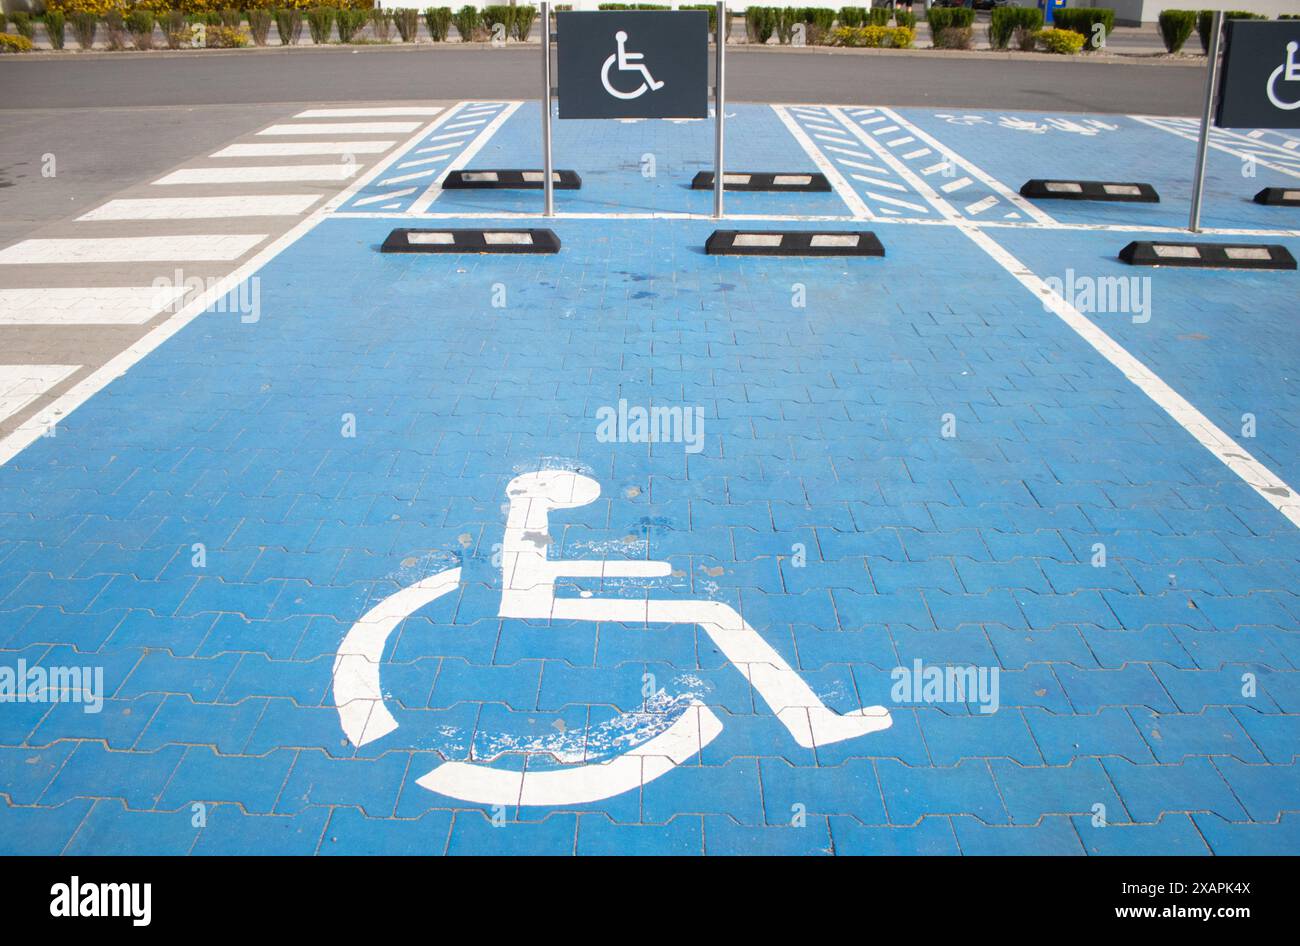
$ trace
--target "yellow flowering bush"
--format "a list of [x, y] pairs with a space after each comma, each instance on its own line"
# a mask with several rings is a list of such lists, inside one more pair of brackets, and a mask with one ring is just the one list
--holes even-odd
[[914, 30], [905, 26], [893, 27], [877, 25], [865, 26], [841, 26], [831, 31], [831, 44], [840, 46], [853, 47], [878, 48], [882, 47], [907, 48], [911, 46], [914, 40]]
[[33, 50], [33, 46], [32, 41], [21, 35], [13, 35], [5, 33], [0, 33], [0, 54], [7, 52], [24, 52]]

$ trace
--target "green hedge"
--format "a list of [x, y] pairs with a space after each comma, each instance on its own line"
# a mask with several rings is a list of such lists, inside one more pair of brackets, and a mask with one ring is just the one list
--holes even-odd
[[1168, 53], [1172, 54], [1180, 51], [1195, 26], [1197, 15], [1196, 11], [1184, 10], [1165, 10], [1158, 16], [1158, 25], [1162, 40]]
[[[1054, 12], [1054, 24], [1056, 28], [1070, 30], [1084, 36], [1084, 50], [1090, 50], [1102, 47], [1114, 28], [1115, 10], [1106, 8], [1087, 8], [1071, 9], [1067, 8]], [[1100, 24], [1101, 30], [1096, 29]]]
[[1017, 28], [1023, 28], [1034, 33], [1043, 27], [1043, 12], [1035, 7], [1022, 7], [1004, 6], [995, 8], [991, 12], [991, 20], [989, 30], [990, 45], [997, 49], [1006, 49]]
[[948, 28], [962, 28], [971, 27], [974, 20], [975, 12], [972, 8], [960, 7], [932, 7], [927, 13], [927, 20], [931, 28], [932, 35], [937, 34], [940, 30]]
[[[1208, 55], [1213, 16], [1214, 11], [1208, 10], [1202, 10], [1197, 12], [1196, 21], [1196, 29], [1203, 53]], [[1268, 19], [1267, 15], [1245, 11], [1226, 11], [1223, 19]], [[1289, 16], [1284, 14], [1279, 19]]]

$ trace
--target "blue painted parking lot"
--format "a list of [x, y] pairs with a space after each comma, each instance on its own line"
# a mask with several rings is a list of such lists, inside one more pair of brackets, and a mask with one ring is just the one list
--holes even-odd
[[[0, 706], [0, 849], [6, 853], [384, 853], [1217, 854], [1300, 853], [1300, 501], [1300, 393], [1294, 382], [1296, 272], [1128, 268], [1115, 255], [1131, 239], [1183, 239], [1194, 145], [1184, 122], [1133, 117], [744, 104], [728, 107], [729, 162], [737, 169], [827, 173], [830, 194], [727, 193], [728, 222], [710, 221], [711, 194], [688, 186], [712, 162], [708, 121], [558, 122], [555, 165], [579, 171], [582, 190], [556, 192], [557, 218], [538, 223], [538, 191], [441, 191], [447, 169], [536, 167], [537, 103], [463, 102], [439, 114], [258, 268], [259, 318], [212, 310], [181, 327], [0, 468], [0, 668], [87, 669], [75, 699], [11, 699]], [[1252, 204], [1254, 191], [1300, 177], [1295, 140], [1219, 132], [1211, 154], [1205, 237], [1300, 246], [1295, 209]], [[705, 256], [704, 240], [715, 228], [872, 229], [887, 249], [884, 259]], [[387, 233], [401, 226], [552, 227], [564, 246], [555, 256], [379, 254]], [[1055, 176], [1152, 182], [1159, 205], [1029, 201], [1017, 193], [1026, 178]]]

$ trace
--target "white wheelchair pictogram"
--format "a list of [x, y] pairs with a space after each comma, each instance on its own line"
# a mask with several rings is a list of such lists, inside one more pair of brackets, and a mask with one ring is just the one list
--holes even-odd
[[[629, 35], [620, 29], [615, 35], [617, 51], [609, 56], [604, 62], [601, 73], [602, 84], [609, 94], [619, 99], [626, 100], [636, 99], [648, 91], [656, 91], [662, 88], [665, 83], [654, 79], [644, 61], [644, 54], [626, 52], [626, 43]], [[611, 68], [616, 64], [619, 72], [639, 72], [642, 78], [641, 84], [632, 92], [622, 92], [615, 88], [610, 80]]]
[[[693, 624], [702, 628], [731, 665], [741, 672], [798, 745], [805, 748], [824, 746], [886, 729], [893, 723], [887, 707], [874, 706], [840, 714], [829, 708], [774, 648], [730, 606], [720, 601], [629, 598], [557, 597], [554, 586], [560, 578], [656, 578], [671, 575], [669, 562], [614, 560], [547, 560], [549, 513], [594, 503], [601, 491], [596, 480], [570, 471], [552, 470], [519, 475], [506, 486], [509, 501], [503, 547], [500, 617], [647, 624]], [[684, 712], [661, 733], [610, 758], [553, 769], [505, 769], [486, 762], [444, 761], [417, 780], [422, 787], [449, 797], [477, 804], [551, 806], [589, 803], [639, 788], [699, 754], [723, 729], [722, 721], [707, 705], [693, 698]], [[344, 638], [334, 664], [334, 696], [344, 733], [356, 748], [375, 741], [399, 728], [383, 699], [379, 667], [390, 634], [406, 617], [458, 587], [462, 570], [453, 567], [396, 592], [362, 616]]]
[[1287, 82], [1300, 82], [1300, 61], [1297, 61], [1297, 51], [1300, 47], [1300, 43], [1291, 40], [1286, 46], [1286, 58], [1284, 63], [1280, 65], [1272, 72], [1266, 90], [1270, 102], [1279, 109], [1290, 110], [1300, 108], [1300, 98], [1289, 102], [1283, 100], [1277, 93], [1275, 88], [1280, 77]]

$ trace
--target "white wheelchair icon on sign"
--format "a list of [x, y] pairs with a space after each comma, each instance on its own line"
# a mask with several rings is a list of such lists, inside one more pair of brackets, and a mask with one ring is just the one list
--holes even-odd
[[[636, 99], [647, 91], [656, 91], [662, 88], [665, 83], [654, 79], [646, 65], [642, 62], [644, 55], [640, 53], [630, 53], [626, 52], [627, 32], [620, 30], [615, 35], [617, 51], [605, 60], [601, 73], [602, 84], [609, 94], [619, 99], [626, 100]], [[633, 92], [622, 92], [615, 88], [610, 80], [611, 68], [616, 64], [619, 72], [640, 72], [643, 81]]]
[[1280, 76], [1285, 82], [1300, 82], [1300, 64], [1296, 57], [1300, 44], [1295, 41], [1289, 41], [1286, 46], [1286, 60], [1274, 70], [1270, 77], [1266, 90], [1270, 102], [1279, 109], [1288, 110], [1293, 110], [1300, 107], [1300, 98], [1290, 102], [1286, 102], [1277, 95], [1275, 88]]
[[[600, 496], [597, 481], [573, 472], [555, 470], [520, 475], [506, 486], [509, 502], [502, 557], [501, 617], [651, 624], [693, 624], [702, 628], [731, 665], [744, 675], [799, 746], [812, 749], [887, 729], [893, 721], [886, 707], [875, 706], [840, 714], [828, 708], [793, 668], [729, 604], [708, 600], [556, 597], [555, 585], [558, 578], [648, 578], [669, 576], [669, 562], [614, 560], [547, 560], [549, 512], [588, 505]], [[426, 789], [463, 801], [489, 805], [559, 806], [592, 802], [637, 789], [697, 755], [722, 731], [723, 723], [706, 704], [694, 699], [665, 731], [608, 759], [550, 769], [511, 770], [490, 763], [442, 762], [416, 781]], [[363, 615], [345, 636], [334, 664], [334, 696], [344, 733], [356, 748], [372, 742], [399, 728], [384, 702], [380, 684], [380, 664], [390, 633], [408, 616], [459, 586], [461, 569], [452, 567], [397, 592]]]

